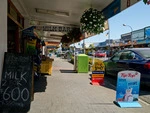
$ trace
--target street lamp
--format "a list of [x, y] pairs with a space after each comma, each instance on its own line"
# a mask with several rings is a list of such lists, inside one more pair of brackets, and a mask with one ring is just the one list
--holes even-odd
[[133, 30], [131, 26], [124, 24], [122, 25], [125, 26], [126, 26], [130, 28], [131, 30], [131, 47], [133, 47], [133, 45], [132, 34]]

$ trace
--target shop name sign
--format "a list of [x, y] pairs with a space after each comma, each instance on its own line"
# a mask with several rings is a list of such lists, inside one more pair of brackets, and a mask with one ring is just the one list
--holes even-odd
[[59, 26], [55, 25], [52, 25], [48, 26], [36, 26], [36, 29], [39, 30], [47, 31], [58, 32], [69, 32], [70, 31], [75, 27], [71, 26]]

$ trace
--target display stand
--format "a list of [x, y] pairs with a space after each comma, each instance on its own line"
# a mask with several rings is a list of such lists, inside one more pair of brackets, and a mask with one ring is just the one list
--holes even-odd
[[35, 99], [34, 98], [34, 82], [39, 79], [39, 78], [41, 75], [40, 69], [41, 67], [41, 52], [42, 54], [41, 48], [43, 43], [41, 42], [44, 42], [40, 39], [35, 31], [35, 26], [31, 26], [33, 27], [30, 27], [26, 29], [25, 28], [22, 32], [22, 42], [23, 50], [24, 54], [27, 54], [32, 56], [33, 63], [32, 74], [32, 93], [31, 100]]
[[36, 81], [39, 77], [41, 73], [40, 70], [41, 61], [41, 57], [42, 49], [41, 51], [42, 44], [43, 44], [41, 39], [40, 39], [35, 31], [35, 26], [31, 26], [33, 27], [30, 27], [22, 31], [22, 35], [24, 48], [24, 53], [28, 54], [33, 56], [33, 66], [34, 74], [34, 78]]
[[45, 58], [47, 59], [42, 60], [41, 67], [41, 74], [45, 74], [52, 75], [52, 63], [54, 60], [54, 59], [47, 57]]
[[104, 85], [104, 71], [92, 71], [91, 82], [92, 80], [92, 85]]

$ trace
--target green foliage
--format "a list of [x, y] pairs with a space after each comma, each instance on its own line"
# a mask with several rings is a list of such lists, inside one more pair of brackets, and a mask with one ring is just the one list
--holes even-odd
[[94, 44], [90, 44], [89, 47], [89, 48], [94, 49]]
[[71, 56], [71, 60], [70, 63], [74, 64], [74, 56]]
[[143, 0], [143, 1], [146, 5], [147, 1], [147, 0]]
[[150, 4], [150, 0], [143, 0], [144, 3], [148, 5]]
[[92, 64], [92, 58], [89, 58], [89, 64]]

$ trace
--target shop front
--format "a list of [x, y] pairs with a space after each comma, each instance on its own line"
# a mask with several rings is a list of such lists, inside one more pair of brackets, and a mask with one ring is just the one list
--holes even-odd
[[15, 7], [10, 0], [8, 0], [8, 6], [7, 21], [8, 25], [7, 23], [7, 36], [8, 34], [7, 43], [7, 52], [15, 52], [19, 53], [22, 52], [21, 49], [21, 32], [20, 32], [24, 27], [24, 18]]

